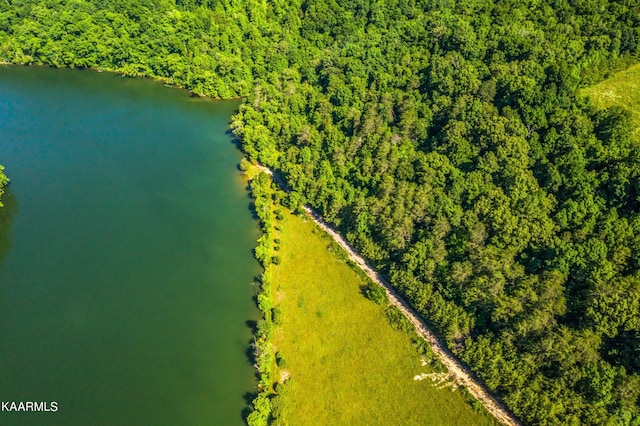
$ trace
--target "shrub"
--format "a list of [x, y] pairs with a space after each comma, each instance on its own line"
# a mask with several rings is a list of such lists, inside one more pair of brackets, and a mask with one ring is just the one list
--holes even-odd
[[274, 307], [272, 310], [272, 319], [273, 323], [277, 325], [281, 324], [282, 318], [282, 311], [280, 307]]
[[251, 165], [251, 164], [247, 159], [243, 157], [240, 162], [239, 165], [239, 169], [242, 171], [247, 171]]
[[286, 362], [281, 353], [280, 352], [276, 352], [275, 357], [277, 366], [281, 368], [287, 367], [286, 366]]
[[386, 316], [390, 324], [395, 328], [401, 331], [409, 332], [413, 330], [413, 325], [405, 315], [395, 306], [388, 306], [385, 310]]
[[247, 418], [247, 422], [249, 426], [264, 426], [268, 425], [268, 422], [271, 411], [271, 402], [269, 398], [265, 393], [261, 393], [253, 402], [254, 409]]
[[370, 300], [380, 305], [384, 305], [387, 301], [387, 296], [385, 290], [380, 286], [374, 283], [370, 282], [364, 287], [363, 291], [364, 295]]

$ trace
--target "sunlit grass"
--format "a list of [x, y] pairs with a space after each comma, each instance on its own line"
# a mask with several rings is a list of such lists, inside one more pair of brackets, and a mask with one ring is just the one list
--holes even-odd
[[640, 139], [640, 63], [618, 73], [598, 84], [583, 90], [582, 94], [590, 97], [594, 104], [600, 108], [604, 108], [616, 105], [628, 109], [631, 113], [634, 126], [636, 139]]
[[262, 170], [258, 165], [252, 164], [247, 161], [243, 161], [240, 166], [246, 179], [251, 180], [257, 176]]
[[310, 219], [285, 214], [278, 231], [280, 264], [274, 267], [273, 274], [280, 319], [276, 334], [275, 344], [285, 363], [282, 369], [292, 375], [282, 392], [283, 418], [289, 425], [457, 425], [496, 424], [488, 414], [474, 410], [461, 390], [448, 387], [440, 389], [429, 380], [416, 381], [413, 376], [435, 372], [431, 366], [422, 366], [420, 356], [412, 344], [412, 336], [389, 325], [382, 307], [365, 298], [360, 291], [366, 280], [344, 260], [346, 255]]

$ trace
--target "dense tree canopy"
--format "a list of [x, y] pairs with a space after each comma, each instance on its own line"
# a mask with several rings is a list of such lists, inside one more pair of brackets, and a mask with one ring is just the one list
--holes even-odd
[[616, 107], [599, 111], [577, 95], [577, 89], [605, 78], [613, 69], [640, 58], [640, 4], [631, 0], [438, 0], [353, 1], [157, 0], [15, 0], [0, 4], [0, 59], [7, 62], [110, 69], [126, 74], [152, 76], [212, 97], [248, 97], [231, 125], [248, 155], [279, 171], [293, 190], [290, 205], [308, 202], [347, 236], [439, 331], [450, 346], [525, 422], [535, 424], [640, 424], [640, 147], [632, 132], [628, 111]]

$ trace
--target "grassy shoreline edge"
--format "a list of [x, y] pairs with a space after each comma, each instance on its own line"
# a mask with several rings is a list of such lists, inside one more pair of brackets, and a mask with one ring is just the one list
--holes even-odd
[[258, 386], [258, 394], [252, 402], [253, 410], [248, 414], [246, 421], [249, 426], [267, 425], [272, 414], [271, 397], [274, 393], [273, 384], [273, 374], [275, 365], [275, 355], [272, 343], [274, 325], [272, 308], [273, 304], [271, 284], [272, 264], [279, 261], [272, 253], [274, 224], [273, 226], [271, 178], [254, 166], [248, 166], [244, 157], [240, 167], [249, 181], [250, 196], [253, 200], [254, 209], [259, 221], [262, 233], [253, 254], [263, 267], [263, 272], [258, 283], [260, 288], [257, 298], [257, 304], [263, 318], [258, 321], [252, 345], [252, 350], [255, 362], [254, 366], [257, 371], [259, 379]]

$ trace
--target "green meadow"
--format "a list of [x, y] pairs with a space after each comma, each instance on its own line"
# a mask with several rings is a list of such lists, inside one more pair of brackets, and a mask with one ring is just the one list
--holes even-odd
[[274, 344], [279, 366], [273, 377], [286, 384], [276, 386], [278, 395], [273, 402], [274, 410], [279, 412], [277, 423], [295, 425], [392, 425], [461, 425], [490, 425], [496, 422], [461, 389], [456, 389], [422, 343], [413, 332], [401, 331], [390, 325], [384, 306], [378, 305], [363, 296], [362, 289], [368, 282], [366, 277], [347, 260], [345, 252], [308, 218], [285, 213], [278, 222], [277, 234], [279, 265], [273, 265], [274, 302], [276, 306]]
[[640, 64], [637, 64], [615, 74], [614, 75], [598, 84], [582, 90], [582, 94], [590, 97], [594, 104], [600, 108], [604, 108], [614, 106], [620, 106], [630, 111], [635, 129], [636, 140], [640, 139]]

